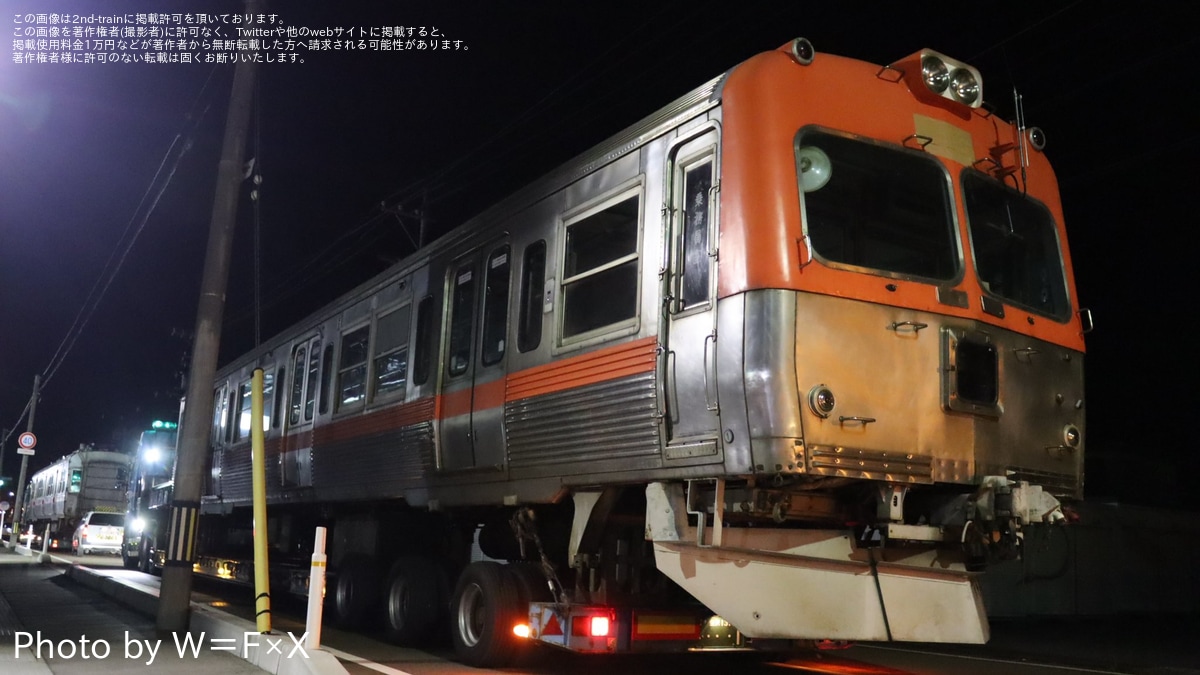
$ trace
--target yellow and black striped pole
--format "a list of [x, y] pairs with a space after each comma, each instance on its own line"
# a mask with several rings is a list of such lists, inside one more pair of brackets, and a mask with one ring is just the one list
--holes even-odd
[[264, 405], [263, 401], [264, 371], [259, 367], [253, 371], [251, 387], [251, 430], [253, 506], [253, 526], [256, 624], [260, 633], [268, 633], [271, 629], [268, 556], [268, 534], [266, 508], [265, 449], [263, 421]]

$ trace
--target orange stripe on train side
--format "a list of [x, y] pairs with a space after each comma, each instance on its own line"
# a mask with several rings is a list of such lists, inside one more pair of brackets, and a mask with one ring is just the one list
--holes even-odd
[[388, 407], [362, 415], [335, 419], [331, 424], [306, 429], [283, 440], [275, 439], [268, 441], [268, 452], [344, 441], [377, 434], [434, 420], [442, 420], [480, 410], [502, 407], [506, 402], [534, 396], [550, 394], [637, 374], [652, 372], [656, 365], [657, 338], [650, 337], [542, 365], [464, 389]]
[[433, 396], [406, 403], [392, 406], [363, 415], [336, 420], [331, 424], [318, 427], [313, 435], [312, 441], [317, 444], [323, 444], [383, 433], [387, 431], [403, 428], [432, 420], [434, 416], [435, 400]]
[[472, 388], [468, 387], [460, 390], [446, 393], [439, 396], [440, 405], [438, 406], [437, 419], [446, 419], [471, 413], [472, 393]]
[[621, 377], [654, 371], [656, 363], [657, 340], [652, 336], [521, 371], [508, 376], [505, 402], [553, 393], [607, 381]]
[[445, 419], [456, 416], [468, 414], [473, 410], [482, 410], [499, 407], [504, 404], [506, 384], [504, 378], [498, 378], [490, 382], [476, 383], [474, 387], [447, 393], [440, 396], [440, 405], [437, 412], [437, 419]]

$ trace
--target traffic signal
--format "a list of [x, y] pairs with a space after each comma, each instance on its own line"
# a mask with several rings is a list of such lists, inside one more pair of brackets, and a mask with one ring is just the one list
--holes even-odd
[[158, 430], [173, 430], [177, 428], [177, 423], [173, 422], [166, 421], [160, 420], [155, 420], [152, 424], [152, 429], [157, 431]]
[[6, 476], [0, 476], [0, 487], [4, 487], [9, 485], [13, 483], [13, 478]]

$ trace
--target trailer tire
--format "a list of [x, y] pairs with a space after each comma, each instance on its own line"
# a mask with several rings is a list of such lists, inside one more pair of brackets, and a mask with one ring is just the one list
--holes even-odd
[[506, 568], [507, 573], [512, 577], [517, 585], [521, 603], [544, 602], [551, 602], [555, 600], [547, 581], [538, 564], [529, 562], [515, 562], [509, 564]]
[[144, 535], [139, 545], [139, 550], [137, 562], [137, 569], [143, 573], [150, 574], [154, 574], [153, 563], [151, 558], [154, 553], [154, 548], [150, 537]]
[[452, 642], [458, 659], [464, 663], [477, 667], [503, 667], [511, 661], [515, 651], [517, 639], [510, 630], [519, 616], [519, 599], [517, 585], [501, 564], [489, 561], [479, 561], [466, 566], [458, 581], [451, 605]]
[[128, 547], [124, 541], [122, 541], [120, 554], [123, 568], [127, 570], [137, 570], [139, 562], [136, 558], [131, 558], [128, 553]]
[[[538, 602], [554, 602], [555, 598], [549, 587], [547, 578], [542, 572], [539, 564], [531, 562], [518, 561], [505, 565], [505, 572], [517, 589], [520, 606], [528, 611], [529, 603]], [[514, 654], [517, 665], [524, 665], [523, 661], [532, 653], [537, 640], [517, 640]]]
[[383, 624], [386, 638], [393, 643], [404, 645], [412, 645], [428, 635], [441, 619], [446, 600], [446, 585], [442, 574], [432, 561], [414, 556], [402, 556], [393, 564], [383, 588]]
[[335, 622], [342, 627], [358, 627], [363, 625], [369, 616], [379, 589], [378, 574], [375, 565], [365, 558], [352, 558], [341, 566], [334, 581], [332, 592], [332, 606]]

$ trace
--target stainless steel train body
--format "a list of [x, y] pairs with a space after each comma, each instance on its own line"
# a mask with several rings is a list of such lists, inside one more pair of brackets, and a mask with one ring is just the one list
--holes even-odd
[[[393, 518], [371, 515], [387, 504], [475, 525], [528, 508], [567, 510], [557, 567], [575, 578], [556, 599], [581, 603], [635, 601], [602, 588], [622, 586], [619, 558], [643, 546], [652, 565], [752, 638], [984, 640], [988, 632], [969, 568], [1017, 541], [1022, 523], [1059, 517], [1057, 497], [1079, 497], [1083, 486], [1083, 334], [1055, 177], [1041, 150], [1041, 137], [978, 108], [978, 72], [928, 50], [884, 67], [812, 51], [806, 40], [752, 58], [499, 204], [219, 372], [204, 513], [233, 514], [251, 503], [249, 381], [253, 368], [265, 369], [268, 500], [278, 514], [314, 507], [343, 530], [330, 560], [334, 567], [374, 549], [357, 538], [392, 531]], [[569, 644], [534, 610], [532, 637], [581, 649], [616, 650], [623, 640]], [[640, 632], [638, 618], [616, 613], [626, 643]], [[619, 520], [637, 535], [615, 546], [608, 534]]]
[[50, 527], [50, 548], [70, 547], [72, 534], [82, 517], [90, 511], [124, 513], [133, 460], [128, 454], [82, 447], [34, 474], [29, 483], [29, 503], [23, 522], [31, 525], [39, 538]]

